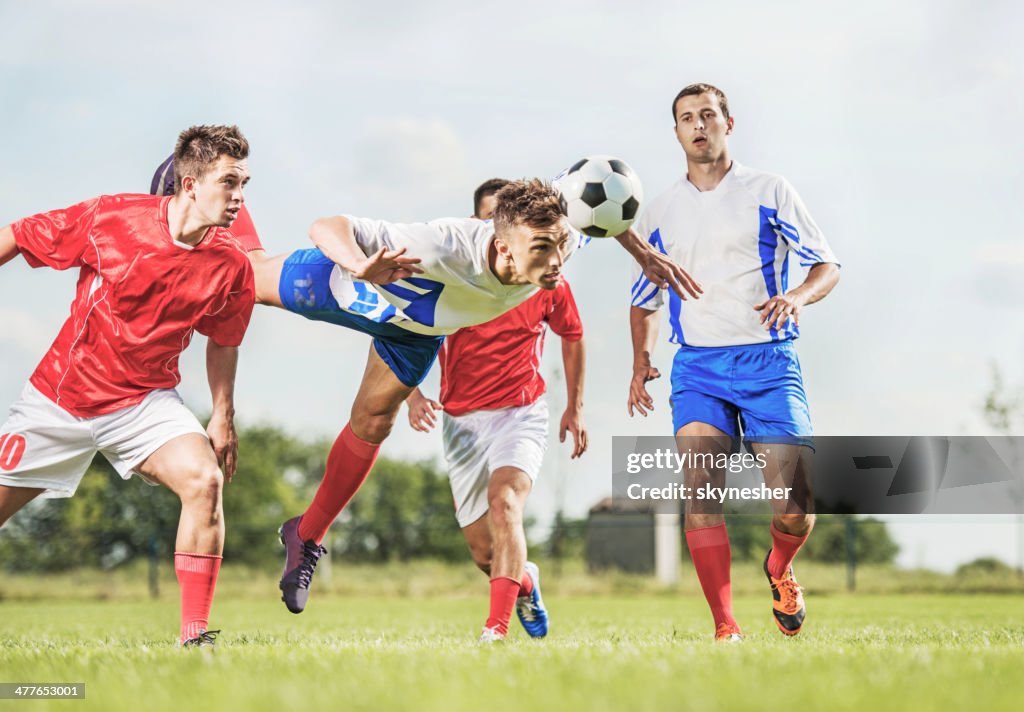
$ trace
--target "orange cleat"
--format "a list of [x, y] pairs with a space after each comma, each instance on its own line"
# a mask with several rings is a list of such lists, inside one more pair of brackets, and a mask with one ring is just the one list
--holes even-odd
[[717, 626], [715, 637], [715, 642], [728, 643], [737, 643], [743, 641], [743, 636], [739, 627], [733, 624], [726, 623], [722, 623]]
[[764, 571], [770, 583], [773, 597], [773, 614], [776, 622], [781, 632], [789, 636], [794, 636], [800, 632], [806, 615], [806, 609], [801, 588], [795, 579], [792, 566], [788, 569], [780, 579], [775, 578], [767, 571], [768, 555], [764, 562]]

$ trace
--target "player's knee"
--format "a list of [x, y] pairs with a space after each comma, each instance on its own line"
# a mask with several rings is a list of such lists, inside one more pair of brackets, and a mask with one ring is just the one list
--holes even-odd
[[353, 420], [352, 427], [357, 436], [366, 441], [373, 443], [379, 443], [386, 439], [390, 433], [394, 422], [394, 418], [393, 414], [372, 414], [361, 416], [357, 421]]
[[813, 526], [815, 519], [814, 514], [804, 514], [787, 514], [779, 515], [776, 519], [776, 528], [785, 533], [800, 536], [806, 535]]
[[219, 508], [221, 501], [224, 479], [222, 472], [214, 463], [195, 463], [188, 468], [185, 479], [186, 484], [183, 489], [182, 500], [191, 502], [209, 504]]
[[497, 523], [521, 522], [522, 516], [522, 507], [520, 499], [511, 488], [502, 488], [490, 494], [489, 499], [489, 511], [493, 521]]

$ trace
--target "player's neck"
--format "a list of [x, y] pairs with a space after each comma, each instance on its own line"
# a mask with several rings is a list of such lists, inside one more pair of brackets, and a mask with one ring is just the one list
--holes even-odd
[[720, 156], [711, 161], [698, 163], [687, 160], [687, 180], [701, 192], [714, 191], [731, 169], [733, 164], [728, 151], [724, 151]]
[[168, 229], [173, 240], [189, 245], [195, 246], [202, 242], [211, 226], [203, 222], [201, 217], [191, 208], [187, 201], [179, 200], [179, 196], [175, 195], [169, 202], [167, 215], [168, 221]]

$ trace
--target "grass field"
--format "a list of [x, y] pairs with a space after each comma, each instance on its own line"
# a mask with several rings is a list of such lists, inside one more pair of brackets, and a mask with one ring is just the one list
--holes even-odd
[[556, 584], [546, 598], [553, 617], [553, 633], [543, 641], [530, 640], [514, 622], [512, 638], [503, 645], [482, 648], [474, 643], [487, 607], [482, 580], [468, 577], [466, 589], [412, 594], [314, 595], [307, 613], [293, 617], [259, 585], [246, 587], [230, 575], [215, 608], [215, 624], [225, 630], [215, 652], [177, 650], [168, 636], [176, 629], [177, 605], [170, 589], [157, 601], [125, 596], [123, 600], [7, 600], [0, 605], [0, 681], [87, 683], [86, 701], [0, 702], [0, 709], [182, 710], [184, 703], [203, 709], [274, 710], [502, 710], [739, 709], [784, 706], [796, 709], [1019, 709], [1024, 691], [1024, 600], [1020, 595], [867, 594], [855, 596], [810, 588], [808, 624], [797, 639], [783, 638], [771, 621], [767, 591], [742, 593], [735, 605], [748, 638], [739, 646], [714, 645], [706, 605], [695, 592], [571, 592]]

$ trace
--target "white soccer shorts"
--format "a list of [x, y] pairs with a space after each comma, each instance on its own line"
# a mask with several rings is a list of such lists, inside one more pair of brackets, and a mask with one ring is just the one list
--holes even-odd
[[164, 444], [181, 435], [196, 433], [206, 437], [205, 430], [172, 388], [151, 391], [139, 404], [107, 414], [89, 418], [75, 418], [27, 383], [18, 401], [11, 406], [8, 418], [0, 429], [0, 484], [15, 487], [44, 488], [43, 497], [71, 497], [96, 454], [100, 451], [123, 479], [129, 479], [134, 469]]
[[548, 407], [542, 397], [530, 405], [492, 410], [478, 410], [459, 416], [443, 415], [444, 450], [459, 526], [463, 528], [476, 521], [486, 514], [489, 508], [487, 492], [491, 474], [500, 467], [514, 467], [525, 472], [534, 482], [539, 474], [547, 444], [548, 428]]

